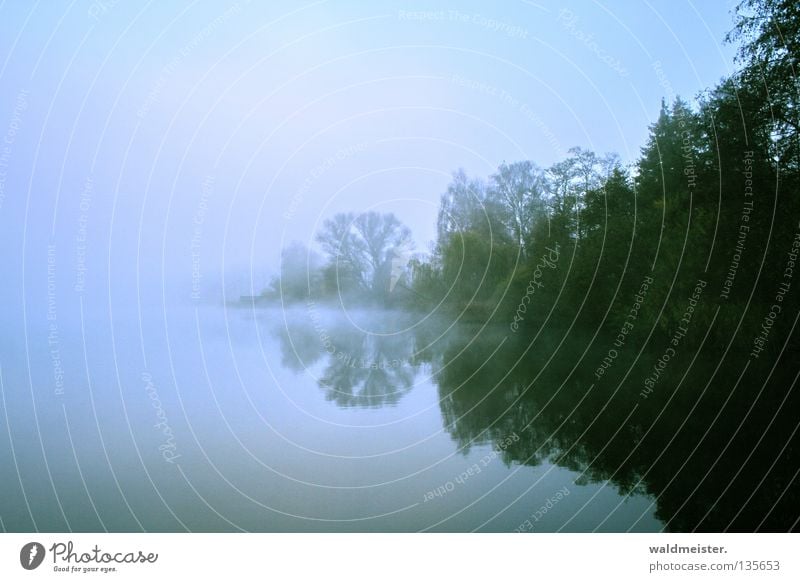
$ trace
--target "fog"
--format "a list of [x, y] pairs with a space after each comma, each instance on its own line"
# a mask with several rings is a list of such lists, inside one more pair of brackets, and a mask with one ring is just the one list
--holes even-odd
[[[765, 21], [728, 14], [729, 2], [626, 2], [443, 2], [153, 3], [96, 0], [60, 6], [16, 2], [0, 8], [0, 239], [4, 280], [0, 288], [0, 435], [0, 465], [12, 479], [0, 499], [0, 527], [13, 531], [773, 531], [795, 528], [797, 501], [796, 393], [796, 295], [790, 292], [800, 240], [796, 191], [800, 178], [793, 57]], [[800, 30], [794, 10], [781, 4], [782, 16]], [[725, 34], [737, 25], [742, 34], [726, 45]]]
[[505, 160], [532, 159], [543, 165], [559, 160], [573, 144], [620, 153], [624, 162], [634, 159], [661, 97], [672, 92], [688, 97], [729, 70], [731, 48], [718, 44], [729, 18], [716, 4], [685, 7], [699, 16], [688, 22], [667, 4], [626, 7], [625, 14], [611, 14], [592, 4], [487, 6], [481, 3], [435, 3], [412, 11], [396, 3], [312, 3], [289, 10], [246, 3], [138, 7], [130, 3], [101, 2], [48, 13], [23, 5], [10, 6], [0, 28], [3, 88], [0, 103], [6, 146], [0, 214], [0, 240], [9, 283], [0, 289], [7, 315], [22, 308], [41, 310], [46, 298], [49, 245], [59, 305], [120, 309], [138, 300], [145, 303], [208, 301], [260, 292], [279, 267], [280, 249], [295, 240], [311, 246], [321, 222], [338, 212], [390, 211], [412, 230], [417, 250], [424, 251], [434, 238], [437, 203], [456, 169], [486, 176]]

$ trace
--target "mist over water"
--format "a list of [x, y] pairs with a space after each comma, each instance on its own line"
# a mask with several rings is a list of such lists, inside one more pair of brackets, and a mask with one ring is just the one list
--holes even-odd
[[625, 5], [447, 2], [413, 7], [387, 2], [312, 2], [290, 7], [243, 1], [214, 5], [101, 2], [65, 7], [16, 4], [0, 10], [0, 243], [4, 280], [0, 288], [0, 530], [16, 532], [263, 531], [268, 532], [437, 531], [535, 532], [788, 531], [798, 526], [797, 354], [800, 154], [794, 64], [798, 16], [767, 3], [783, 34], [719, 5]]
[[[527, 517], [506, 501], [520, 497], [528, 506], [566, 487], [567, 496], [536, 524], [542, 531], [631, 528], [640, 532], [659, 528], [649, 498], [637, 494], [621, 506], [610, 523], [600, 523], [622, 498], [616, 487], [593, 484], [580, 472], [494, 446], [492, 435], [527, 439], [526, 427], [510, 424], [500, 432], [490, 427], [495, 408], [471, 410], [471, 421], [461, 427], [449, 407], [465, 405], [472, 409], [470, 386], [441, 385], [443, 346], [468, 340], [471, 333], [428, 321], [423, 327], [401, 314], [365, 311], [347, 316], [332, 310], [320, 311], [316, 325], [305, 309], [252, 311], [202, 307], [170, 310], [169, 326], [144, 330], [147, 365], [137, 365], [139, 325], [136, 319], [117, 319], [113, 344], [105, 342], [94, 321], [84, 336], [72, 325], [60, 328], [64, 394], [13, 392], [7, 387], [26, 383], [26, 365], [5, 365], [3, 371], [5, 406], [16, 411], [15, 423], [28, 422], [30, 439], [14, 440], [20, 475], [39, 530], [72, 530], [223, 531], [347, 531], [466, 530], [509, 531]], [[45, 334], [30, 335], [32, 382], [41, 387], [52, 378], [52, 363]], [[33, 527], [20, 492], [6, 496], [5, 527]], [[57, 499], [49, 486], [48, 470], [59, 485]], [[509, 397], [500, 387], [489, 393], [492, 399]], [[578, 516], [567, 501], [587, 506]], [[367, 333], [358, 328], [368, 323], [381, 330]], [[81, 415], [63, 402], [80, 402]], [[167, 344], [166, 335], [182, 340]], [[85, 357], [91, 374], [81, 367]], [[469, 512], [459, 511], [474, 502]]]

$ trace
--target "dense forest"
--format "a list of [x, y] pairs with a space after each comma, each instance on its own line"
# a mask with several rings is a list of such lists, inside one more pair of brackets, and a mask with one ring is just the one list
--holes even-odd
[[[268, 300], [311, 305], [340, 302], [443, 315], [446, 322], [459, 321], [467, 333], [416, 326], [409, 335], [388, 337], [336, 332], [349, 358], [331, 357], [319, 384], [342, 406], [379, 406], [394, 403], [413, 386], [414, 373], [426, 364], [437, 386], [446, 429], [464, 452], [476, 444], [501, 443], [512, 433], [521, 437], [502, 451], [505, 462], [535, 465], [547, 460], [580, 472], [583, 480], [612, 483], [621, 491], [651, 494], [667, 530], [677, 531], [784, 531], [797, 527], [798, 482], [797, 411], [798, 343], [793, 332], [798, 318], [797, 257], [800, 247], [800, 167], [797, 62], [800, 51], [800, 4], [782, 0], [744, 0], [728, 40], [739, 44], [737, 73], [697, 96], [694, 106], [679, 98], [663, 103], [636, 165], [625, 169], [616, 156], [573, 147], [568, 158], [544, 169], [529, 161], [504, 163], [486, 180], [456, 172], [438, 208], [438, 237], [430, 253], [415, 253], [408, 230], [391, 214], [339, 215], [326, 222], [318, 237], [325, 258], [297, 245], [285, 250], [282, 274], [263, 295]], [[294, 321], [281, 331], [286, 359], [299, 371], [327, 355], [309, 322]], [[352, 362], [373, 362], [372, 369]]]
[[[281, 272], [261, 298], [289, 303], [309, 298], [435, 312], [466, 321], [490, 321], [507, 325], [516, 333], [531, 333], [544, 323], [598, 327], [614, 332], [622, 328], [635, 297], [641, 298], [636, 327], [672, 336], [699, 281], [701, 293], [692, 306], [691, 328], [705, 331], [714, 320], [711, 335], [721, 338], [739, 337], [737, 328], [756, 329], [784, 283], [790, 284], [800, 208], [796, 194], [800, 175], [798, 88], [795, 72], [800, 10], [793, 1], [747, 0], [740, 5], [729, 41], [739, 43], [738, 72], [696, 97], [694, 106], [679, 98], [663, 104], [637, 163], [626, 169], [615, 154], [600, 155], [575, 146], [566, 158], [545, 169], [530, 161], [504, 163], [486, 180], [457, 171], [441, 200], [437, 221], [437, 239], [429, 253], [414, 253], [411, 233], [392, 214], [340, 214], [326, 221], [316, 237], [325, 257], [296, 244], [284, 250]], [[780, 343], [774, 335], [762, 348], [768, 352]], [[685, 342], [697, 343], [699, 332], [686, 334]]]

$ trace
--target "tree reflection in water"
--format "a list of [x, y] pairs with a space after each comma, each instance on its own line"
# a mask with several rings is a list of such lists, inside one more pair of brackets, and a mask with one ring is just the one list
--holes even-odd
[[282, 360], [285, 366], [297, 372], [309, 369], [321, 360], [325, 364], [321, 374], [316, 376], [319, 386], [326, 391], [326, 398], [342, 407], [354, 407], [371, 408], [394, 405], [411, 389], [420, 367], [414, 358], [415, 340], [414, 334], [386, 332], [374, 333], [365, 330], [346, 318], [329, 317], [318, 314], [314, 317], [295, 319], [275, 332], [281, 341]]
[[[717, 368], [722, 348], [706, 346], [687, 371], [686, 366], [671, 366], [648, 399], [641, 396], [642, 383], [659, 353], [622, 353], [610, 372], [599, 381], [593, 377], [594, 364], [603, 358], [602, 346], [587, 350], [585, 337], [552, 338], [543, 334], [530, 344], [504, 332], [505, 328], [456, 326], [445, 333], [434, 324], [412, 326], [410, 330], [388, 335], [368, 334], [348, 322], [326, 322], [329, 343], [320, 340], [320, 331], [310, 322], [295, 321], [279, 333], [285, 364], [297, 371], [324, 361], [324, 370], [317, 380], [330, 400], [343, 407], [377, 407], [396, 404], [414, 385], [415, 376], [424, 371], [438, 387], [443, 425], [463, 453], [478, 445], [493, 444], [507, 464], [537, 465], [547, 461], [580, 473], [578, 482], [608, 483], [623, 494], [651, 494], [657, 506], [656, 515], [669, 531], [785, 531], [796, 526], [798, 499], [798, 455], [796, 427], [791, 413], [799, 406], [792, 367], [778, 365], [772, 370], [750, 366], [751, 379], [739, 380], [740, 370]], [[498, 447], [511, 434], [519, 435], [519, 441]]]

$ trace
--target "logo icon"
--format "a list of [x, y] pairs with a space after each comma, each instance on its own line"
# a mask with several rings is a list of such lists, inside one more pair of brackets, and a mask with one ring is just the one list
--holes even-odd
[[407, 273], [409, 262], [413, 255], [411, 250], [405, 248], [401, 249], [396, 248], [389, 250], [389, 293], [392, 293], [398, 283]]
[[27, 570], [33, 570], [40, 566], [45, 557], [45, 549], [43, 545], [37, 542], [29, 542], [23, 546], [20, 552], [20, 562], [23, 568]]

